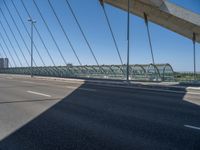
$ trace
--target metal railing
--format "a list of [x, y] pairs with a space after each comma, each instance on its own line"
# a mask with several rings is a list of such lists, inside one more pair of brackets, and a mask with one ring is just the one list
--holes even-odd
[[[92, 78], [111, 79], [118, 79], [125, 80], [127, 76], [123, 73], [126, 71], [126, 65], [101, 65], [101, 67], [100, 67], [96, 65], [91, 65], [77, 66], [69, 65], [67, 66], [60, 66], [38, 67], [33, 67], [32, 71], [34, 76], [42, 76], [59, 77], [68, 78], [66, 77], [77, 78]], [[136, 65], [130, 65], [129, 72], [129, 79], [131, 80], [152, 81], [175, 81], [174, 71], [173, 70], [170, 64], [162, 64], [152, 65], [154, 64], [142, 65], [138, 64]], [[30, 75], [31, 73], [31, 67], [16, 67], [14, 68], [8, 68], [0, 69], [0, 73], [13, 74], [17, 74]], [[101, 70], [103, 69], [104, 71]]]

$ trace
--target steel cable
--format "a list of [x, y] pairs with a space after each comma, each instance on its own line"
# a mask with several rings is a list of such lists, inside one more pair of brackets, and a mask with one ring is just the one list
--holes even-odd
[[107, 72], [100, 66], [96, 57], [90, 45], [89, 41], [88, 41], [84, 32], [75, 14], [69, 2], [67, 1], [69, 0], [65, 0], [66, 3], [69, 9], [72, 14], [72, 15], [74, 18], [79, 29], [80, 30], [83, 37], [92, 55], [98, 67], [105, 73]]
[[[0, 46], [6, 58], [8, 58], [8, 57], [1, 43], [0, 43]], [[10, 67], [12, 67], [12, 65], [9, 60]], [[12, 61], [14, 61], [12, 60]], [[11, 58], [12, 59], [12, 58]], [[15, 65], [15, 64], [14, 65]], [[16, 66], [15, 67], [16, 67]]]
[[[102, 0], [100, 0], [100, 3], [102, 7], [104, 15], [106, 19], [106, 21], [108, 25], [112, 38], [117, 52], [120, 62], [122, 66], [124, 65], [122, 59], [121, 55], [119, 51], [119, 48], [117, 44], [116, 39], [114, 35], [114, 33], [111, 26], [107, 13], [105, 9], [104, 2], [103, 4]], [[124, 70], [122, 69], [121, 70], [124, 74]]]
[[[11, 46], [13, 50], [15, 55], [16, 55], [18, 61], [22, 68], [22, 64], [19, 58], [13, 45], [4, 27], [0, 19], [0, 23], [5, 34], [9, 42], [9, 43]], [[0, 10], [1, 10], [1, 9], [0, 8]]]
[[70, 39], [69, 38], [60, 20], [57, 14], [50, 1], [51, 0], [48, 0], [48, 2], [50, 6], [50, 7], [54, 14], [63, 32], [72, 50], [80, 66], [82, 66], [82, 64], [73, 46]]
[[[12, 3], [17, 14], [20, 19], [20, 21], [21, 21], [24, 28], [29, 37], [31, 38], [30, 34], [26, 26], [25, 25], [23, 20], [16, 6], [13, 1], [14, 0], [11, 0], [11, 4]], [[42, 58], [39, 52], [37, 47], [36, 46], [34, 42], [33, 41], [34, 47], [43, 65], [46, 66], [43, 59]], [[37, 67], [37, 65], [35, 61], [34, 59], [34, 63]], [[31, 54], [30, 53], [30, 49], [29, 52], [30, 56]]]
[[144, 13], [145, 23], [147, 29], [148, 39], [151, 53], [152, 61], [155, 66], [155, 62], [153, 50], [151, 39], [149, 27], [148, 21], [148, 17], [147, 17], [146, 13]]
[[[0, 10], [7, 25], [15, 41], [16, 42], [19, 49], [24, 58], [24, 59], [28, 66], [29, 66], [29, 65], [23, 53], [18, 41], [9, 23], [8, 24], [8, 19], [7, 21], [6, 17], [1, 8], [0, 9]], [[16, 51], [14, 51], [17, 58], [18, 58], [18, 62], [19, 61], [21, 66], [23, 66], [21, 60], [19, 58], [18, 53], [17, 55]], [[14, 46], [11, 47], [14, 48]], [[10, 43], [12, 43], [11, 41]]]
[[[40, 33], [35, 25], [34, 24], [34, 28], [37, 34], [45, 49], [54, 67], [55, 66], [56, 66], [54, 61], [45, 43]], [[21, 0], [22, 5], [25, 10], [25, 11], [30, 19], [32, 19], [31, 15], [30, 14], [23, 1], [24, 0]]]
[[67, 63], [58, 45], [49, 27], [42, 14], [36, 2], [34, 1], [36, 0], [33, 0], [33, 2], [37, 10], [45, 25], [54, 43], [56, 47], [59, 52], [60, 55], [62, 59], [66, 66], [67, 64]]
[[[12, 61], [15, 67], [17, 67], [16, 63], [7, 45], [4, 39], [4, 38], [0, 32], [0, 36], [7, 50], [9, 55], [10, 55]], [[8, 58], [5, 52], [4, 53], [7, 58]], [[1, 46], [3, 50], [4, 50], [3, 47], [4, 46]]]
[[[16, 22], [13, 17], [7, 5], [4, 0], [3, 1], [3, 2], [12, 20], [19, 34], [21, 39], [25, 46], [28, 52], [29, 52], [28, 47], [19, 29], [16, 23]], [[27, 64], [28, 64], [28, 62], [23, 52], [22, 55]]]

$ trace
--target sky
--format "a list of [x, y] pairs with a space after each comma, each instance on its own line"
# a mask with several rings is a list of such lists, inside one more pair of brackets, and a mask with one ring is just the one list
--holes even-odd
[[[108, 27], [101, 7], [99, 4], [98, 0], [68, 0], [72, 7], [90, 44], [99, 63], [100, 64], [121, 64], [118, 56]], [[193, 48], [192, 41], [182, 36], [153, 23], [150, 23], [149, 26], [152, 39], [152, 42], [155, 59], [155, 63], [167, 63], [171, 64], [175, 71], [193, 71]], [[87, 65], [96, 64], [76, 23], [66, 4], [65, 0], [50, 0], [79, 58], [82, 64]], [[150, 49], [144, 20], [131, 14], [130, 31], [130, 64], [147, 64], [152, 63]], [[78, 66], [78, 62], [63, 33], [48, 3], [48, 0], [35, 0], [53, 35], [67, 63], [71, 63]], [[109, 5], [105, 5], [106, 10], [122, 57], [123, 62], [126, 63], [127, 45], [127, 13], [119, 9], [113, 7]], [[56, 64], [57, 65], [64, 65], [63, 61], [34, 4], [32, 0], [23, 0], [27, 8], [33, 19], [37, 21], [36, 26], [42, 37], [48, 49]], [[0, 6], [9, 23], [16, 38], [27, 60], [30, 62], [30, 56], [23, 41], [8, 12], [2, 0], [0, 0]], [[10, 0], [4, 0], [8, 6], [11, 13], [21, 33], [26, 44], [30, 48], [30, 39], [13, 5]], [[200, 14], [200, 0], [171, 0], [169, 1], [199, 14]], [[53, 65], [45, 49], [36, 32], [34, 30], [34, 42], [44, 60], [46, 66]], [[8, 35], [13, 45], [23, 64], [26, 65], [25, 61], [15, 40], [6, 22], [1, 13], [0, 14], [0, 20], [5, 28]], [[20, 0], [13, 0], [19, 12], [28, 31], [30, 32], [30, 24], [28, 21], [28, 16]], [[10, 44], [2, 27], [0, 25], [0, 32], [3, 36], [8, 48], [15, 57], [14, 51]], [[200, 48], [200, 44], [196, 44], [197, 54], [197, 71], [200, 71]], [[42, 64], [34, 48], [34, 59], [38, 65], [42, 65]], [[3, 42], [3, 40], [0, 36], [0, 43], [6, 51], [6, 46]], [[0, 55], [5, 57], [1, 47], [0, 48]], [[7, 54], [9, 59], [13, 64], [11, 57]], [[17, 66], [20, 63], [16, 60]]]

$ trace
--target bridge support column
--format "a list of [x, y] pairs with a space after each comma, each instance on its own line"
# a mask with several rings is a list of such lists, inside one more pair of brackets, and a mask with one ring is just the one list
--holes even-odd
[[194, 80], [198, 79], [196, 77], [196, 35], [197, 34], [193, 33], [193, 54], [194, 68]]
[[127, 74], [126, 72], [127, 77], [126, 78], [128, 82], [129, 80], [129, 60], [130, 46], [130, 0], [128, 0], [128, 6], [127, 21]]

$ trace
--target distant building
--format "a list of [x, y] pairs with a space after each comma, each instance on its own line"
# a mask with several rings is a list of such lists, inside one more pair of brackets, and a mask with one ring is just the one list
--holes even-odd
[[71, 63], [66, 64], [67, 67], [73, 67], [73, 64]]
[[0, 58], [0, 69], [3, 68], [8, 68], [9, 66], [9, 59], [7, 58]]

